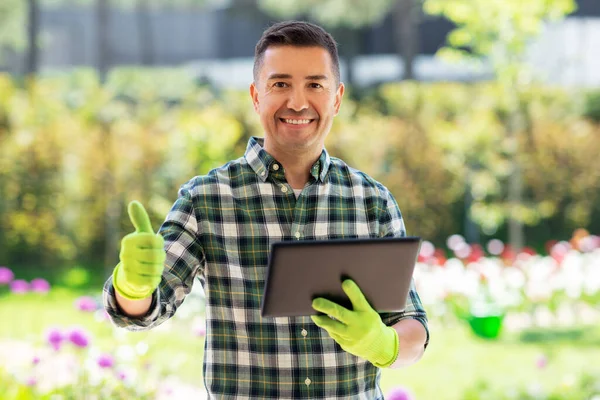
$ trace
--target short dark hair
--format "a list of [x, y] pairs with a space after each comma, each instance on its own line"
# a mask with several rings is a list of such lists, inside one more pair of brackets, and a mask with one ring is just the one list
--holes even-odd
[[304, 21], [284, 21], [273, 25], [263, 32], [262, 36], [255, 47], [255, 53], [253, 73], [255, 82], [257, 81], [259, 72], [266, 50], [272, 46], [280, 46], [287, 45], [301, 47], [311, 47], [316, 46], [324, 48], [330, 54], [334, 76], [339, 84], [340, 80], [340, 73], [338, 52], [337, 45], [333, 37], [320, 26]]

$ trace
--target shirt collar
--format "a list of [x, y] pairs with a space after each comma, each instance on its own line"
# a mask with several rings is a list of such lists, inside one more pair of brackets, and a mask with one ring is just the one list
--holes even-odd
[[[265, 138], [251, 137], [248, 142], [247, 148], [245, 154], [245, 158], [249, 165], [257, 175], [262, 182], [265, 182], [271, 170], [271, 166], [275, 163], [280, 163], [268, 153], [263, 148]], [[324, 181], [332, 161], [327, 151], [324, 148], [319, 158], [312, 167], [310, 173], [317, 180]]]

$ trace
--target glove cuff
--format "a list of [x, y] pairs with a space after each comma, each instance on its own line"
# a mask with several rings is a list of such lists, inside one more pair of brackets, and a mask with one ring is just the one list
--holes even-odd
[[386, 368], [392, 365], [397, 359], [399, 352], [399, 339], [397, 331], [394, 328], [384, 325], [383, 334], [380, 343], [382, 344], [381, 348], [377, 351], [372, 362], [375, 367], [382, 368]]
[[[150, 296], [153, 292], [146, 293], [142, 293], [136, 292], [131, 288], [127, 285], [126, 280], [121, 277], [121, 263], [118, 263], [113, 272], [112, 279], [112, 283], [114, 288], [116, 292], [124, 298], [128, 300], [141, 300], [146, 298]], [[122, 282], [119, 285], [118, 281]]]

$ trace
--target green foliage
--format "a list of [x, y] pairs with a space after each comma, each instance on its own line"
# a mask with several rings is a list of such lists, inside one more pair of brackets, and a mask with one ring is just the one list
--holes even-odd
[[[2, 0], [0, 3], [0, 50], [2, 50], [6, 48], [17, 50], [21, 50], [26, 46], [25, 30], [25, 26], [24, 22], [26, 17], [27, 3], [22, 0]], [[0, 58], [2, 56], [2, 52], [0, 51]]]
[[463, 400], [483, 400], [487, 399], [502, 400], [550, 400], [585, 399], [594, 399], [600, 395], [600, 377], [589, 374], [585, 374], [577, 378], [574, 383], [565, 383], [549, 390], [534, 382], [528, 385], [524, 385], [499, 389], [493, 388], [488, 381], [481, 380], [476, 383], [464, 393]]
[[324, 25], [332, 28], [341, 26], [357, 28], [362, 26], [374, 24], [381, 21], [389, 11], [396, 0], [374, 0], [364, 1], [342, 0], [309, 0], [305, 1], [287, 0], [259, 0], [258, 5], [264, 11], [279, 18], [288, 19], [307, 17]]
[[[579, 393], [576, 388], [597, 388], [600, 381], [600, 370], [594, 361], [600, 357], [600, 331], [586, 326], [575, 326], [570, 329], [592, 334], [587, 340], [575, 334], [558, 338], [547, 335], [536, 341], [519, 340], [519, 334], [507, 330], [498, 342], [476, 339], [464, 324], [441, 320], [431, 316], [430, 323], [431, 341], [422, 359], [410, 368], [382, 370], [381, 388], [386, 395], [398, 385], [408, 387], [418, 399], [439, 399], [440, 387], [445, 387], [443, 400], [464, 400], [468, 393], [473, 400], [494, 399], [533, 399], [516, 395], [536, 385], [544, 393], [554, 393], [555, 397], [544, 398], [555, 400], [593, 399], [591, 390], [583, 389]], [[143, 332], [116, 331], [108, 321], [99, 322], [93, 313], [82, 313], [72, 307], [79, 293], [53, 289], [47, 296], [25, 295], [10, 295], [0, 300], [0, 314], [8, 321], [19, 321], [14, 324], [0, 324], [0, 345], [15, 340], [45, 347], [41, 342], [48, 327], [66, 327], [77, 325], [88, 331], [93, 339], [92, 345], [103, 352], [117, 356], [120, 348], [145, 343], [148, 347], [143, 356], [130, 361], [122, 360], [149, 380], [138, 378], [132, 386], [122, 387], [122, 393], [109, 384], [105, 393], [112, 393], [114, 397], [98, 397], [116, 399], [142, 399], [140, 391], [152, 387], [168, 376], [174, 376], [195, 387], [201, 386], [204, 341], [190, 330], [190, 320], [198, 316], [198, 306], [188, 297], [174, 318], [161, 328]], [[35, 367], [31, 363], [21, 374], [16, 375], [11, 371], [0, 371], [0, 398], [4, 400], [22, 400], [27, 398], [13, 397], [18, 390], [26, 393], [35, 390], [25, 384]], [[83, 387], [70, 385], [56, 391], [66, 398], [88, 399], [94, 397], [73, 396], [74, 391]], [[537, 367], [536, 363], [543, 352], [548, 364], [542, 369]], [[88, 393], [103, 395], [101, 389], [87, 386]], [[27, 355], [16, 351], [16, 358], [27, 363]], [[187, 304], [192, 309], [186, 320], [182, 311]], [[41, 363], [50, 362], [55, 356], [42, 357]], [[9, 361], [4, 356], [0, 361], [0, 366]], [[475, 387], [483, 387], [486, 391], [478, 393]], [[431, 376], [436, 376], [436, 385], [431, 384]], [[93, 293], [98, 295], [101, 286], [97, 286]], [[78, 366], [87, 365], [79, 361]], [[198, 398], [188, 394], [187, 398]], [[514, 397], [504, 397], [512, 393]], [[64, 377], [59, 374], [55, 379]]]
[[600, 123], [600, 91], [593, 91], [586, 94], [583, 115], [590, 120], [595, 123]]
[[448, 53], [457, 48], [468, 48], [475, 56], [493, 56], [495, 64], [514, 60], [506, 60], [506, 56], [519, 56], [524, 52], [529, 39], [540, 33], [543, 23], [547, 21], [556, 21], [573, 12], [576, 8], [575, 0], [531, 0], [524, 2], [517, 0], [489, 1], [485, 2], [466, 0], [424, 0], [424, 10], [427, 14], [444, 16], [456, 24], [457, 28], [450, 32], [447, 39], [451, 47], [443, 50]]
[[63, 282], [67, 287], [75, 289], [85, 287], [89, 283], [90, 279], [90, 273], [87, 269], [80, 267], [74, 267], [68, 269], [63, 276]]
[[[176, 70], [160, 70], [154, 74], [130, 70], [114, 71], [103, 88], [91, 70], [82, 70], [43, 78], [21, 89], [8, 76], [0, 76], [0, 244], [1, 264], [72, 265], [82, 261], [103, 262], [102, 253], [107, 245], [107, 215], [116, 215], [119, 227], [112, 240], [117, 241], [131, 229], [125, 209], [129, 200], [138, 199], [146, 205], [154, 227], [160, 225], [175, 199], [178, 187], [190, 178], [243, 155], [248, 137], [264, 135], [247, 93], [235, 91], [221, 92], [194, 84], [192, 78]], [[503, 228], [508, 212], [506, 195], [514, 144], [504, 136], [505, 94], [497, 84], [462, 85], [457, 83], [423, 84], [409, 82], [384, 85], [358, 103], [346, 98], [326, 143], [331, 154], [372, 175], [391, 189], [402, 209], [409, 232], [441, 244], [449, 235], [463, 230], [465, 190], [469, 190], [473, 201], [472, 214], [485, 235], [493, 235]], [[516, 156], [521, 162], [526, 191], [520, 210], [522, 221], [533, 227], [549, 223], [553, 229], [540, 229], [538, 236], [527, 239], [534, 245], [569, 234], [577, 227], [584, 227], [594, 233], [598, 230], [598, 215], [600, 172], [600, 138], [598, 125], [585, 120], [576, 106], [577, 94], [533, 86], [521, 96], [528, 129], [520, 136]], [[107, 205], [117, 202], [116, 210]]]

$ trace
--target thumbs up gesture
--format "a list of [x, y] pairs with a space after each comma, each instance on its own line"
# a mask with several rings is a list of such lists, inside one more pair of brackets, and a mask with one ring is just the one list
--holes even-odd
[[125, 236], [121, 242], [120, 262], [115, 268], [113, 275], [113, 285], [118, 294], [129, 300], [139, 300], [149, 297], [160, 283], [166, 257], [164, 246], [164, 240], [162, 236], [154, 233], [147, 213], [142, 204], [136, 201], [131, 201], [128, 206], [128, 212], [130, 219], [136, 230], [132, 233]]

